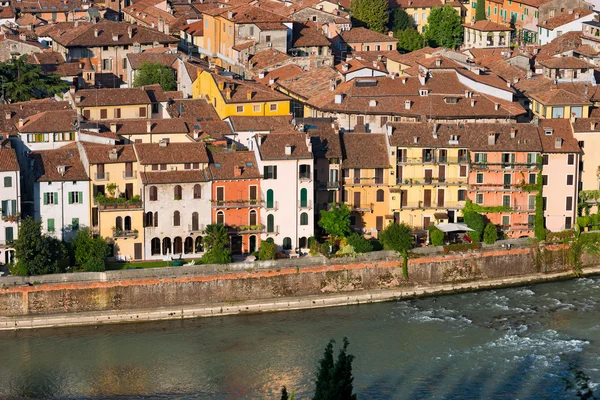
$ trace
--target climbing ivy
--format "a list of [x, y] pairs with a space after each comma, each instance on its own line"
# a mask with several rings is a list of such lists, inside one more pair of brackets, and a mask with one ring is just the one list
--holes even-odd
[[546, 229], [544, 225], [543, 195], [543, 181], [541, 163], [538, 159], [540, 165], [540, 169], [538, 173], [536, 184], [538, 191], [536, 195], [535, 213], [534, 226], [534, 233], [536, 238], [540, 240], [545, 240], [546, 236]]

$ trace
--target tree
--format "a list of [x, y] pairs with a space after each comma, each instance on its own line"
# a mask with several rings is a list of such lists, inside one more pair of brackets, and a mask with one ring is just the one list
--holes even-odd
[[446, 5], [443, 7], [433, 7], [428, 18], [424, 36], [431, 46], [436, 47], [442, 47], [453, 48], [459, 46], [463, 41], [463, 28], [461, 24], [461, 18], [457, 11], [450, 5]]
[[384, 33], [389, 19], [388, 10], [388, 2], [385, 0], [351, 0], [351, 17], [360, 25], [366, 26], [369, 29], [377, 32]]
[[356, 232], [353, 232], [347, 239], [348, 244], [351, 245], [356, 253], [365, 253], [373, 251], [373, 246], [370, 241], [364, 238], [365, 237]]
[[204, 264], [223, 264], [231, 262], [232, 258], [231, 250], [228, 248], [229, 244], [229, 238], [226, 227], [222, 224], [208, 224], [205, 231], [206, 234], [203, 238], [203, 244], [207, 252], [202, 256], [201, 261]]
[[281, 392], [281, 400], [287, 400], [289, 399], [286, 387], [284, 386], [283, 385]]
[[389, 21], [388, 26], [390, 31], [395, 33], [403, 31], [408, 28], [412, 26], [412, 18], [408, 15], [404, 9], [397, 7], [392, 10], [389, 15]]
[[30, 217], [28, 217], [21, 222], [19, 229], [19, 237], [15, 244], [15, 255], [17, 262], [14, 268], [11, 272], [16, 275], [21, 275], [25, 276], [65, 272], [62, 261], [68, 256], [65, 244], [54, 238], [47, 236], [41, 235], [41, 221], [37, 221]]
[[353, 390], [352, 363], [355, 357], [347, 353], [347, 349], [349, 344], [348, 339], [344, 337], [343, 342], [343, 347], [340, 351], [337, 360], [334, 362], [333, 351], [333, 345], [336, 341], [332, 340], [326, 345], [324, 356], [320, 361], [317, 373], [317, 377], [315, 394], [312, 400], [356, 400], [357, 396], [352, 394]]
[[431, 243], [435, 246], [443, 246], [444, 234], [441, 230], [434, 226], [430, 226], [428, 229], [429, 231], [429, 235]]
[[475, 242], [480, 242], [485, 228], [484, 218], [479, 212], [474, 211], [474, 207], [470, 199], [467, 199], [465, 205], [463, 209], [463, 218], [468, 227], [474, 230], [474, 231], [468, 233], [468, 236]]
[[537, 178], [536, 183], [538, 191], [535, 198], [536, 203], [535, 206], [534, 231], [535, 237], [539, 240], [545, 240], [546, 236], [546, 232], [544, 215], [543, 202], [543, 196], [542, 192], [543, 186], [543, 178], [542, 171], [539, 171]]
[[258, 256], [257, 258], [262, 261], [267, 260], [274, 260], [276, 255], [276, 247], [274, 243], [266, 241], [262, 241], [258, 252]]
[[485, 0], [478, 0], [476, 8], [475, 18], [475, 22], [476, 21], [486, 20], [485, 3], [486, 5]]
[[397, 251], [403, 256], [403, 275], [405, 279], [408, 279], [408, 252], [414, 245], [414, 238], [410, 228], [406, 223], [390, 223], [384, 230], [379, 233], [379, 238], [385, 249]]
[[20, 57], [11, 59], [6, 62], [0, 63], [0, 79], [2, 87], [2, 94], [6, 100], [11, 100], [15, 102], [27, 101], [33, 98], [38, 98], [49, 97], [68, 90], [69, 86], [66, 82], [62, 81], [58, 75], [54, 74], [44, 74], [39, 65], [31, 64], [27, 62], [27, 58], [25, 55]]
[[483, 235], [483, 239], [484, 243], [489, 244], [494, 244], [498, 238], [497, 226], [490, 222], [485, 226], [485, 227]]
[[425, 41], [424, 37], [420, 34], [413, 27], [395, 33], [394, 36], [399, 40], [397, 46], [399, 50], [402, 50], [407, 52], [411, 52], [425, 47]]
[[108, 245], [105, 239], [99, 236], [94, 237], [88, 228], [83, 228], [78, 230], [77, 234], [70, 244], [73, 250], [75, 265], [79, 266], [83, 271], [92, 272], [101, 272], [105, 270], [105, 264], [104, 260], [108, 251]]
[[170, 67], [157, 63], [144, 62], [136, 72], [134, 79], [134, 86], [136, 87], [157, 84], [159, 84], [164, 91], [172, 91], [177, 89], [177, 82], [175, 76], [175, 71]]
[[331, 204], [331, 210], [328, 211], [324, 210], [321, 211], [321, 217], [318, 224], [321, 227], [330, 235], [337, 237], [344, 237], [351, 232], [350, 223], [350, 210], [347, 205], [342, 203], [341, 205], [335, 204]]

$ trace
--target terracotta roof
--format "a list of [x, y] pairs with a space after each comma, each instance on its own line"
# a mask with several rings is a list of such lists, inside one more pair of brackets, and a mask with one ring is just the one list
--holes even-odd
[[125, 14], [126, 14], [148, 26], [152, 26], [158, 28], [160, 18], [166, 23], [171, 24], [176, 20], [175, 16], [166, 11], [161, 9], [156, 6], [159, 2], [153, 1], [142, 0], [122, 9]]
[[204, 99], [178, 99], [180, 100], [175, 100], [167, 106], [167, 110], [172, 118], [182, 118], [188, 125], [191, 130], [193, 126], [197, 124], [209, 121], [218, 121], [220, 119], [213, 106]]
[[387, 35], [376, 32], [363, 27], [358, 27], [345, 31], [343, 31], [340, 35], [343, 41], [347, 43], [360, 43], [383, 42], [391, 42], [396, 43], [398, 39], [391, 37]]
[[31, 25], [35, 27], [43, 23], [45, 23], [45, 21], [39, 18], [34, 14], [24, 14], [24, 15], [16, 20], [16, 23], [21, 26]]
[[[238, 151], [236, 152], [211, 152], [212, 164], [211, 162], [210, 169], [214, 180], [245, 179], [260, 179], [261, 175], [256, 160], [254, 151]], [[236, 175], [236, 168], [238, 168], [239, 175]]]
[[582, 44], [581, 39], [582, 35], [582, 31], [570, 31], [572, 32], [567, 32], [553, 40], [549, 43], [540, 47], [538, 54], [534, 56], [536, 63], [541, 61], [569, 51], [577, 49]]
[[552, 89], [552, 88], [548, 91], [541, 91], [530, 94], [530, 97], [544, 105], [587, 105], [592, 104], [579, 94], [572, 93], [568, 91], [561, 88]]
[[75, 93], [75, 97], [81, 96], [81, 101], [74, 103], [78, 107], [115, 106], [122, 105], [151, 104], [149, 96], [145, 90], [138, 88], [104, 88], [102, 89], [88, 89], [80, 90]]
[[28, 63], [39, 64], [43, 65], [46, 64], [60, 64], [65, 63], [65, 59], [61, 53], [53, 51], [42, 51], [44, 52], [31, 53], [27, 55]]
[[201, 37], [203, 36], [204, 20], [199, 20], [183, 26], [179, 29], [181, 30], [192, 36]]
[[283, 24], [279, 22], [258, 22], [254, 24], [262, 31], [269, 31], [286, 30], [289, 28]]
[[13, 11], [11, 7], [4, 7], [0, 8], [0, 18], [3, 19], [8, 19], [13, 18], [15, 17], [15, 13]]
[[50, 12], [54, 10], [58, 12], [67, 12], [79, 10], [83, 10], [84, 1], [80, 0], [75, 0], [65, 3], [60, 0], [21, 0], [17, 3], [10, 4], [18, 11], [22, 13], [33, 13]]
[[139, 69], [143, 63], [160, 64], [171, 68], [178, 58], [178, 54], [166, 53], [167, 54], [148, 53], [142, 52], [144, 53], [130, 53], [126, 55], [133, 69]]
[[0, 104], [0, 132], [4, 134], [14, 135], [18, 135], [19, 132], [17, 128], [18, 122], [20, 117], [29, 117], [46, 111], [59, 110], [70, 110], [71, 108], [68, 101], [62, 101], [58, 102], [53, 99], [42, 99], [38, 100], [31, 100], [26, 102], [6, 104]]
[[575, 133], [596, 132], [600, 132], [600, 116], [592, 114], [596, 114], [598, 113], [591, 112], [590, 118], [578, 118], [573, 122], [572, 126]]
[[208, 163], [209, 160], [206, 148], [203, 143], [170, 143], [163, 147], [159, 144], [151, 143], [134, 144], [140, 164], [144, 165], [155, 164], [171, 164], [194, 163]]
[[[34, 152], [30, 154], [31, 159], [34, 160], [34, 174], [36, 182], [57, 181], [88, 181], [89, 178], [81, 162], [78, 147], [72, 147]], [[58, 166], [64, 166], [65, 170], [64, 175], [58, 171]]]
[[576, 57], [570, 56], [565, 56], [563, 57], [554, 57], [544, 60], [539, 61], [539, 64], [545, 67], [553, 69], [590, 69], [595, 67], [591, 64], [582, 59]]
[[67, 132], [74, 132], [75, 130], [74, 122], [78, 120], [77, 113], [75, 110], [61, 110], [59, 111], [46, 111], [24, 118], [22, 127], [18, 123], [17, 128], [20, 133], [44, 133]]
[[249, 40], [244, 42], [239, 42], [232, 46], [232, 49], [237, 51], [240, 52], [246, 49], [248, 49], [252, 47], [256, 42], [253, 40]]
[[[114, 46], [116, 42], [120, 45], [133, 45], [134, 43], [145, 44], [152, 44], [156, 42], [163, 44], [172, 43], [174, 44], [180, 41], [175, 37], [161, 33], [154, 29], [147, 28], [139, 25], [135, 25], [124, 22], [114, 22], [106, 20], [102, 20], [97, 23], [78, 22], [78, 27], [72, 22], [64, 22], [46, 26], [40, 28], [35, 32], [42, 36], [48, 36], [58, 43], [66, 47], [85, 47]], [[131, 28], [132, 37], [130, 38], [127, 30]], [[113, 40], [116, 36], [117, 41]]]
[[292, 116], [260, 116], [256, 117], [252, 116], [230, 116], [229, 119], [233, 128], [234, 132], [248, 132], [250, 131], [263, 132], [267, 131], [272, 132], [277, 131], [277, 132], [288, 129], [293, 129], [291, 124]]
[[253, 70], [261, 70], [269, 68], [291, 62], [293, 58], [286, 54], [276, 49], [271, 48], [264, 50], [258, 52], [250, 58], [250, 62], [252, 66]]
[[[278, 133], [273, 133], [262, 136], [262, 143], [259, 147], [259, 151], [260, 155], [263, 160], [274, 160], [297, 159], [311, 159], [312, 155], [307, 146], [306, 140], [307, 136], [299, 133], [286, 133], [282, 134]], [[285, 154], [286, 146], [291, 146], [291, 154], [287, 155]]]
[[[116, 123], [117, 134], [122, 135], [155, 134], [188, 134], [189, 130], [187, 125], [183, 119], [166, 118], [164, 119], [132, 119], [104, 120], [99, 122], [103, 131], [109, 130], [112, 123]], [[148, 124], [150, 122], [151, 131], [147, 132]]]
[[304, 24], [294, 23], [294, 29], [292, 45], [293, 48], [303, 47], [322, 46], [329, 47], [331, 43], [318, 27], [314, 25], [309, 23]]
[[[136, 162], [137, 160], [133, 147], [133, 145], [104, 145], [91, 143], [81, 142], [89, 163], [92, 164], [108, 164], [115, 163]], [[112, 159], [110, 156], [111, 152], [116, 150], [117, 159]]]
[[207, 171], [202, 169], [200, 170], [185, 170], [171, 171], [149, 172], [140, 172], [139, 174], [143, 184], [160, 184], [183, 183], [205, 182], [210, 180]]
[[[541, 119], [539, 125], [539, 135], [543, 150], [544, 153], [576, 153], [581, 152], [577, 139], [574, 138], [571, 126], [569, 119]], [[552, 134], [548, 135], [545, 132], [550, 129], [552, 129]], [[557, 147], [557, 138], [561, 139], [560, 142], [560, 147]]]
[[464, 27], [472, 29], [478, 31], [486, 32], [499, 31], [513, 31], [510, 27], [492, 22], [487, 20], [481, 20], [471, 24], [469, 23], [463, 24]]
[[272, 78], [275, 82], [273, 87], [277, 85], [279, 81], [283, 81], [300, 75], [304, 72], [300, 67], [295, 64], [289, 64], [272, 70], [267, 73], [264, 78], [257, 78], [256, 80], [262, 84], [271, 86], [270, 82]]
[[[252, 81], [244, 81], [223, 76], [217, 76], [210, 74], [217, 84], [220, 81], [224, 82], [224, 89], [220, 91], [226, 103], [230, 104], [251, 102], [276, 101], [289, 100], [288, 96], [282, 93], [270, 89], [258, 82]], [[226, 92], [230, 89], [230, 98], [227, 98]], [[251, 98], [248, 98], [248, 93], [251, 93]]]
[[540, 20], [537, 26], [550, 30], [553, 30], [559, 27], [594, 13], [594, 11], [581, 8], [576, 8], [572, 10], [572, 13], [567, 12], [544, 21]]
[[192, 82], [196, 80], [198, 75], [198, 72], [203, 70], [204, 68], [201, 66], [197, 64], [188, 62], [189, 61], [185, 61], [183, 64]]
[[217, 8], [204, 11], [204, 14], [215, 16], [219, 16], [237, 24], [250, 24], [273, 22], [290, 22], [289, 19], [281, 15], [276, 14], [255, 6], [246, 4], [236, 6], [227, 8]]
[[386, 145], [387, 135], [370, 133], [365, 134], [357, 133], [344, 133], [341, 138], [343, 155], [342, 168], [388, 168], [390, 164]]
[[339, 78], [339, 73], [333, 68], [326, 66], [322, 66], [322, 67], [308, 71], [285, 80], [279, 80], [276, 82], [276, 86], [280, 86], [289, 91], [303, 98], [308, 99], [325, 91], [329, 91], [330, 82], [333, 78], [335, 80]]
[[591, 46], [586, 44], [586, 45], [579, 46], [574, 52], [581, 55], [588, 56], [597, 56], [599, 52], [595, 48]]
[[20, 171], [20, 167], [17, 158], [15, 149], [12, 148], [3, 144], [0, 148], [0, 172], [13, 171]]
[[[344, 75], [365, 68], [376, 70], [387, 74], [387, 70], [385, 62], [385, 57], [375, 52], [354, 52], [347, 56], [346, 61], [335, 66], [338, 72]], [[343, 71], [345, 67], [347, 71]]]

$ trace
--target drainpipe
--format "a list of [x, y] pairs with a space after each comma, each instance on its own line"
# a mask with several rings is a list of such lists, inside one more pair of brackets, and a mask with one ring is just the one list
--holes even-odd
[[[297, 207], [296, 209], [295, 218], [295, 226], [296, 232], [294, 244], [294, 250], [295, 250], [298, 244], [299, 229], [298, 228], [298, 215], [300, 211]], [[297, 159], [296, 164], [296, 190], [297, 200], [296, 204], [298, 204], [298, 198], [299, 178], [299, 162]]]
[[65, 238], [65, 228], [64, 209], [64, 181], [61, 181], [61, 218], [62, 226], [61, 224], [62, 235], [62, 239], [64, 242]]

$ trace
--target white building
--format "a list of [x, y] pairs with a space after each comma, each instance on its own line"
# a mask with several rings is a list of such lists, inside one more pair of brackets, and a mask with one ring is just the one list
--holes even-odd
[[198, 258], [204, 253], [202, 242], [202, 234], [206, 226], [211, 223], [211, 185], [208, 167], [209, 159], [205, 145], [201, 143], [169, 143], [163, 141], [157, 144], [135, 144], [134, 148], [138, 157], [144, 209], [145, 253], [145, 260], [171, 258]]
[[538, 26], [538, 45], [544, 45], [550, 43], [551, 41], [565, 33], [576, 31], [578, 32], [582, 31], [583, 22], [593, 21], [597, 13], [590, 10], [586, 10], [582, 8], [578, 8], [569, 10], [568, 12], [546, 20], [539, 21]]
[[46, 111], [29, 116], [19, 118], [17, 127], [21, 141], [20, 145], [22, 148], [17, 149], [18, 152], [25, 151], [35, 151], [56, 149], [78, 140], [77, 133], [79, 127], [79, 123], [76, 110], [59, 110], [57, 111]]
[[6, 264], [14, 260], [14, 250], [12, 247], [14, 241], [18, 236], [18, 223], [20, 216], [20, 202], [21, 198], [20, 191], [20, 170], [16, 155], [15, 150], [9, 147], [10, 143], [6, 140], [0, 148], [0, 196], [2, 217], [0, 231], [0, 262]]
[[308, 238], [314, 234], [314, 174], [312, 148], [308, 135], [295, 134], [272, 134], [255, 137], [250, 149], [255, 152], [259, 170], [263, 172], [263, 180], [261, 184], [262, 198], [266, 200], [264, 209], [261, 213], [261, 223], [266, 226], [266, 231], [262, 236], [262, 240], [273, 239], [276, 244], [286, 250], [308, 247]]
[[42, 221], [42, 233], [51, 235], [60, 240], [69, 240], [73, 238], [80, 227], [90, 227], [90, 182], [80, 158], [79, 149], [75, 147], [37, 152], [30, 154], [34, 175], [34, 218]]

